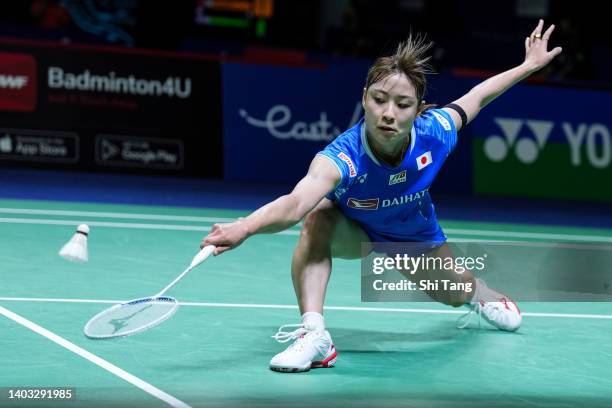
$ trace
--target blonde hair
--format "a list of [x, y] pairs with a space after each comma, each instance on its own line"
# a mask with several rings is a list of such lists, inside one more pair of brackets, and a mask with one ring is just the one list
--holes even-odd
[[[429, 62], [431, 57], [426, 55], [427, 51], [433, 46], [433, 42], [427, 40], [425, 36], [420, 34], [413, 36], [411, 33], [406, 41], [399, 43], [394, 55], [379, 57], [369, 69], [365, 87], [366, 91], [371, 85], [380, 81], [392, 75], [403, 73], [411, 82], [415, 88], [417, 98], [420, 105], [426, 93], [426, 75], [434, 72]], [[422, 105], [418, 108], [420, 113], [434, 105]]]

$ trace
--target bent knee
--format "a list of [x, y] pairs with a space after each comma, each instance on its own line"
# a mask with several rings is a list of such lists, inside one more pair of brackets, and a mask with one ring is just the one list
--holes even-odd
[[338, 223], [340, 216], [338, 210], [332, 208], [330, 209], [321, 209], [315, 210], [308, 214], [304, 219], [301, 231], [301, 237], [314, 237], [319, 238], [326, 237], [330, 237]]

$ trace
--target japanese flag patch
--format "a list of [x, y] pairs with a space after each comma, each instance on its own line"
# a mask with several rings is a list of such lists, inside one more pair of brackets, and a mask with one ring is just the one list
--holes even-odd
[[427, 151], [427, 152], [417, 157], [416, 159], [418, 170], [422, 170], [425, 167], [433, 163], [432, 154], [431, 156], [431, 151]]

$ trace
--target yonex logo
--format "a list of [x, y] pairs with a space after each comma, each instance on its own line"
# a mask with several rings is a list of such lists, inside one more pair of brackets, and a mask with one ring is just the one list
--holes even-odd
[[9, 111], [19, 111], [32, 112], [36, 107], [37, 98], [36, 79], [36, 62], [32, 56], [26, 54], [10, 53], [0, 53], [0, 110]]
[[359, 176], [358, 177], [358, 182], [362, 184], [366, 182], [368, 174], [366, 173], [364, 174], [363, 174]]
[[[492, 161], [498, 162], [504, 160], [507, 156], [510, 150], [513, 149], [517, 158], [522, 162], [526, 164], [533, 163], [538, 157], [540, 152], [545, 145], [551, 133], [554, 123], [550, 121], [530, 120], [503, 118], [494, 118], [494, 120], [502, 131], [504, 137], [497, 135], [492, 135], [487, 138], [484, 145], [484, 151], [487, 157]], [[517, 138], [524, 125], [528, 127], [535, 140], [531, 138], [525, 137]]]
[[[502, 131], [504, 137], [497, 135], [492, 135], [487, 138], [484, 144], [484, 152], [488, 159], [495, 162], [502, 162], [508, 155], [510, 150], [513, 149], [518, 160], [525, 164], [530, 164], [536, 161], [551, 135], [554, 125], [553, 121], [527, 120], [508, 118], [495, 118], [494, 120]], [[561, 135], [564, 135], [570, 151], [569, 160], [572, 166], [582, 166], [585, 160], [593, 167], [601, 169], [609, 167], [612, 162], [612, 138], [610, 130], [604, 123], [580, 123], [574, 124], [563, 121], [557, 128]], [[524, 136], [518, 137], [525, 125], [533, 137]]]

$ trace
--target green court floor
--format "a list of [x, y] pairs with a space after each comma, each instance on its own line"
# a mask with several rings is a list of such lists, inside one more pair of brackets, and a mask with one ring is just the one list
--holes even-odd
[[[502, 333], [483, 323], [482, 328], [456, 329], [455, 322], [462, 311], [433, 303], [362, 303], [360, 299], [360, 261], [335, 261], [327, 298], [326, 323], [339, 353], [337, 367], [296, 374], [281, 374], [268, 370], [268, 360], [284, 347], [270, 338], [281, 324], [300, 323], [289, 272], [292, 251], [298, 236], [298, 226], [281, 234], [256, 236], [234, 251], [206, 261], [170, 291], [183, 305], [170, 320], [144, 333], [116, 340], [90, 340], [81, 331], [89, 318], [113, 302], [155, 294], [185, 269], [198, 249], [199, 242], [213, 223], [244, 214], [229, 210], [84, 204], [43, 201], [0, 200], [0, 362], [0, 387], [76, 387], [76, 402], [0, 400], [0, 406], [134, 407], [181, 406], [204, 407], [301, 407], [305, 406], [364, 407], [611, 407], [612, 401], [612, 309], [610, 303], [522, 303], [523, 325], [517, 333]], [[471, 239], [490, 240], [612, 242], [612, 230], [442, 221], [450, 240]], [[76, 225], [82, 222], [90, 224], [89, 263], [71, 264], [56, 254], [73, 233]]]

